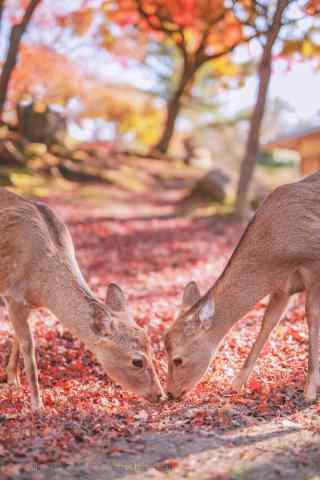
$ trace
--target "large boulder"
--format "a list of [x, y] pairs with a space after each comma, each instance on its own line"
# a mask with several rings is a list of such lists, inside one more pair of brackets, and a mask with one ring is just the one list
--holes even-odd
[[61, 113], [58, 112], [47, 106], [45, 110], [41, 111], [37, 111], [33, 103], [25, 105], [18, 105], [17, 110], [19, 132], [28, 140], [35, 143], [42, 143], [49, 145], [55, 142], [66, 134], [66, 120]]

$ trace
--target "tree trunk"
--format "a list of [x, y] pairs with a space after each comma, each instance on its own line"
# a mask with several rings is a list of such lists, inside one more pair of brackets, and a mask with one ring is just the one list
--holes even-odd
[[185, 66], [178, 86], [175, 92], [172, 97], [168, 100], [167, 107], [167, 113], [164, 128], [159, 141], [154, 148], [154, 150], [164, 154], [168, 149], [174, 132], [176, 119], [177, 119], [181, 106], [181, 100], [184, 93], [187, 85], [192, 78], [195, 72], [194, 67], [188, 69]]
[[253, 175], [257, 157], [259, 150], [259, 139], [261, 127], [265, 109], [266, 101], [271, 74], [272, 60], [272, 50], [281, 28], [282, 16], [284, 11], [288, 5], [289, 0], [278, 0], [277, 5], [272, 24], [268, 33], [261, 60], [258, 71], [258, 88], [256, 102], [251, 117], [249, 130], [244, 157], [241, 164], [240, 176], [238, 186], [235, 213], [238, 218], [242, 218], [246, 216], [248, 208], [248, 191]]
[[20, 45], [22, 37], [29, 23], [36, 8], [41, 0], [31, 0], [20, 23], [12, 27], [9, 39], [9, 45], [7, 54], [6, 58], [2, 67], [0, 78], [0, 120], [1, 122], [8, 91], [9, 84], [11, 76], [16, 64]]
[[180, 110], [181, 105], [180, 100], [181, 102], [182, 93], [179, 89], [168, 102], [167, 107], [167, 114], [165, 123], [163, 131], [160, 139], [158, 143], [155, 147], [155, 150], [161, 153], [166, 153], [173, 135], [175, 126], [175, 123]]

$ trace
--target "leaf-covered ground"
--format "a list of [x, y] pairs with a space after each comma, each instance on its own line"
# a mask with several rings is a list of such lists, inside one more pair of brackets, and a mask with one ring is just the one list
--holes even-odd
[[[48, 479], [79, 478], [110, 479], [128, 476], [143, 478], [251, 479], [288, 478], [293, 479], [316, 478], [320, 473], [320, 402], [308, 407], [303, 400], [303, 386], [306, 367], [307, 335], [304, 319], [303, 295], [292, 299], [290, 308], [263, 351], [247, 387], [241, 395], [230, 392], [230, 383], [249, 351], [258, 331], [266, 302], [262, 302], [236, 325], [223, 344], [215, 361], [215, 370], [182, 402], [168, 402], [159, 407], [146, 404], [112, 384], [89, 352], [46, 312], [34, 312], [38, 362], [46, 412], [40, 417], [31, 414], [25, 376], [22, 374], [22, 388], [18, 390], [5, 384], [5, 367], [9, 352], [11, 337], [4, 307], [0, 312], [0, 478]], [[241, 234], [243, 226], [214, 218], [186, 218], [172, 216], [175, 192], [168, 194], [134, 194], [118, 205], [121, 215], [115, 215], [117, 202], [94, 208], [83, 202], [58, 197], [48, 200], [52, 207], [67, 221], [73, 236], [80, 265], [92, 289], [102, 298], [109, 281], [116, 281], [123, 287], [137, 322], [145, 327], [152, 339], [157, 360], [157, 368], [164, 382], [166, 366], [161, 335], [172, 321], [180, 301], [183, 286], [191, 279], [197, 280], [203, 291], [210, 285], [221, 271]]]

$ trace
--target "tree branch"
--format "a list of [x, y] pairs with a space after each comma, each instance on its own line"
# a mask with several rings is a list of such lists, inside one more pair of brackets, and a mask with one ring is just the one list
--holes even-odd
[[[258, 7], [262, 13], [263, 17], [264, 15], [266, 19], [268, 15], [268, 6], [263, 4], [258, 1], [253, 2], [255, 3], [255, 7]], [[255, 8], [256, 10], [258, 9], [256, 8]]]
[[27, 7], [24, 15], [20, 23], [21, 24], [19, 24], [23, 31], [24, 32], [27, 26], [30, 21], [33, 14], [35, 10], [41, 1], [42, 0], [31, 0]]
[[206, 46], [206, 43], [211, 31], [211, 28], [215, 26], [223, 20], [228, 12], [232, 11], [232, 7], [230, 10], [226, 7], [224, 7], [222, 12], [209, 22], [202, 37], [201, 41], [198, 48], [196, 52], [196, 58], [202, 54]]
[[[311, 16], [310, 15], [311, 14], [306, 14], [302, 16], [301, 17], [289, 20], [286, 20], [282, 21], [281, 25], [283, 26], [287, 26], [294, 25], [299, 22]], [[312, 16], [316, 16], [320, 15], [320, 6], [318, 11], [314, 14]]]
[[[236, 47], [240, 45], [238, 42], [233, 45], [219, 52], [209, 55], [204, 54], [200, 59], [198, 64], [199, 66], [207, 62], [208, 61], [214, 60], [222, 57], [232, 52]], [[259, 38], [262, 34], [262, 32], [256, 32], [255, 34], [251, 36], [246, 39], [240, 44], [247, 43], [255, 38]]]
[[2, 18], [5, 4], [4, 6], [4, 4], [5, 0], [0, 0], [0, 32], [1, 30], [1, 26]]
[[137, 0], [137, 7], [138, 11], [140, 14], [146, 21], [150, 27], [151, 28], [157, 31], [163, 32], [170, 35], [176, 33], [180, 33], [178, 28], [171, 29], [165, 26], [164, 23], [166, 21], [159, 13], [159, 9], [157, 9], [153, 16], [156, 16], [160, 23], [160, 25], [157, 25], [152, 22], [148, 13], [144, 10], [142, 2], [142, 0]]
[[177, 43], [177, 46], [181, 52], [183, 57], [184, 62], [184, 66], [185, 68], [188, 66], [189, 62], [188, 54], [187, 50], [186, 43], [184, 35], [184, 32], [182, 27], [179, 27], [179, 32], [181, 40], [181, 42]]
[[188, 67], [189, 62], [183, 28], [180, 26], [177, 28], [168, 28], [164, 23], [166, 20], [159, 14], [159, 10], [158, 8], [154, 14], [159, 21], [159, 25], [155, 24], [151, 21], [150, 17], [143, 7], [142, 0], [137, 0], [137, 4], [138, 12], [140, 13], [141, 17], [145, 19], [150, 28], [157, 31], [162, 32], [170, 36], [174, 34], [180, 34], [181, 42], [176, 43], [177, 47], [181, 52], [183, 57], [184, 66], [185, 71]]
[[[288, 6], [289, 2], [288, 0], [279, 0], [277, 4], [277, 8], [272, 21], [270, 29], [267, 35], [267, 39], [266, 46], [264, 52], [264, 54], [269, 55], [271, 50], [272, 50], [273, 46], [281, 28], [282, 24], [282, 18], [284, 11]], [[262, 58], [262, 64], [263, 62], [263, 56]]]

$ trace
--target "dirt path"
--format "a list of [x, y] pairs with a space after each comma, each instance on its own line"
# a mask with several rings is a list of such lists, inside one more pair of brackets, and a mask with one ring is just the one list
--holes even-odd
[[[152, 480], [163, 479], [179, 480], [187, 478], [201, 480], [265, 480], [288, 479], [293, 480], [316, 479], [320, 473], [320, 435], [303, 429], [297, 423], [287, 420], [281, 420], [262, 424], [251, 428], [241, 429], [231, 433], [220, 433], [215, 430], [201, 430], [191, 433], [176, 432], [166, 433], [146, 433], [130, 440], [124, 439], [114, 442], [113, 447], [114, 454], [108, 455], [88, 450], [86, 458], [73, 467], [62, 467], [53, 464], [46, 471], [46, 479], [66, 479], [74, 478], [102, 480], [122, 479], [135, 480], [148, 479]], [[35, 472], [41, 473], [41, 466], [35, 464]]]

